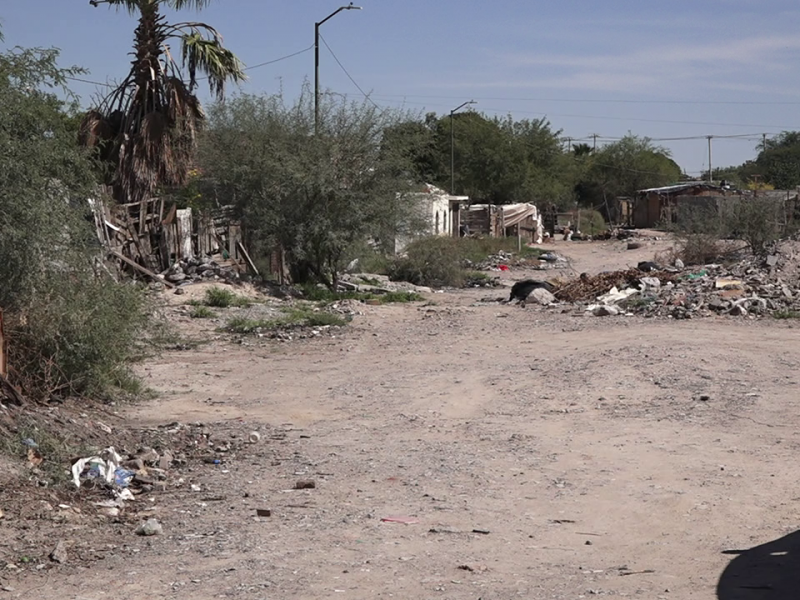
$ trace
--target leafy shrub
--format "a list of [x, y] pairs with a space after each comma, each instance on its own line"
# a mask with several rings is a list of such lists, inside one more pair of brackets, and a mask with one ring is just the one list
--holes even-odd
[[148, 308], [142, 291], [133, 285], [123, 285], [95, 278], [92, 274], [54, 276], [50, 285], [32, 300], [24, 312], [11, 313], [8, 324], [10, 340], [9, 361], [13, 368], [14, 378], [29, 395], [41, 400], [53, 394], [62, 395], [86, 394], [101, 397], [110, 397], [121, 391], [134, 394], [140, 391], [140, 387], [129, 366], [144, 343], [142, 335], [149, 318]]
[[211, 309], [203, 305], [195, 306], [190, 313], [190, 318], [213, 318], [217, 315]]
[[413, 241], [406, 249], [406, 257], [396, 259], [390, 269], [389, 278], [396, 281], [406, 281], [416, 285], [422, 285], [439, 287], [448, 286], [457, 287], [463, 285], [465, 278], [465, 272], [462, 265], [466, 253], [464, 246], [459, 246], [459, 239], [446, 237], [430, 237]]
[[102, 251], [92, 228], [88, 200], [97, 196], [96, 175], [88, 156], [76, 146], [77, 126], [70, 113], [74, 109], [49, 89], [63, 86], [66, 77], [77, 75], [78, 71], [57, 68], [58, 51], [34, 49], [0, 53], [0, 219], [0, 306], [3, 310], [9, 342], [9, 379], [29, 397], [37, 400], [56, 395], [90, 395], [109, 398], [121, 390], [135, 394], [142, 389], [128, 366], [142, 348], [149, 312], [142, 288], [113, 282], [98, 265]]
[[212, 307], [225, 308], [233, 306], [240, 307], [246, 307], [251, 305], [251, 301], [243, 296], [238, 295], [227, 289], [217, 287], [213, 287], [206, 290], [205, 299], [205, 304]]

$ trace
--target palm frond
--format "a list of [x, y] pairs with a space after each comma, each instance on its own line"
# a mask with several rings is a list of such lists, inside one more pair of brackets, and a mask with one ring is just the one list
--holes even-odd
[[199, 11], [209, 6], [213, 0], [164, 0], [165, 4], [174, 10], [179, 11], [177, 10], [189, 9]]
[[159, 0], [90, 0], [90, 4], [95, 7], [97, 7], [101, 4], [106, 4], [118, 10], [126, 10], [131, 14], [136, 14], [141, 10], [143, 5], [157, 5]]
[[113, 138], [113, 130], [107, 118], [100, 112], [96, 110], [91, 110], [86, 113], [80, 124], [79, 131], [79, 140], [80, 144], [90, 148], [96, 147], [102, 143]]
[[224, 85], [227, 80], [238, 82], [244, 81], [246, 78], [241, 61], [229, 50], [223, 47], [221, 38], [210, 27], [206, 29], [212, 32], [212, 38], [205, 38], [196, 27], [193, 31], [181, 35], [182, 60], [189, 73], [189, 88], [193, 89], [196, 85], [198, 70], [208, 78], [210, 90], [220, 101], [224, 95]]

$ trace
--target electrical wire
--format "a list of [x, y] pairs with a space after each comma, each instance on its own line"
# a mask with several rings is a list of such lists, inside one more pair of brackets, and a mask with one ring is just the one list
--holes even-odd
[[[271, 60], [242, 68], [246, 71], [259, 68], [289, 59], [314, 49], [314, 45], [313, 44], [308, 47], [293, 53]], [[64, 78], [73, 81], [111, 88], [117, 87], [111, 84], [105, 83], [75, 77], [67, 76]], [[207, 80], [209, 76], [203, 76], [195, 79], [198, 81]]]
[[380, 110], [384, 110], [364, 91], [350, 74], [338, 58], [322, 35], [318, 34], [329, 52], [334, 59], [345, 74], [364, 97], [367, 100], [376, 108]]

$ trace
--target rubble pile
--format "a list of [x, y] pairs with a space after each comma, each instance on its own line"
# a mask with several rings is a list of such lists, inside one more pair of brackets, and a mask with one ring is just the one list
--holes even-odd
[[638, 286], [640, 279], [644, 277], [652, 277], [657, 278], [663, 283], [674, 281], [678, 274], [666, 271], [660, 271], [653, 273], [646, 273], [636, 268], [623, 271], [602, 273], [591, 277], [583, 274], [577, 279], [561, 287], [556, 291], [555, 295], [558, 300], [569, 302], [577, 302], [590, 301], [608, 292], [614, 287], [622, 289]]
[[229, 283], [236, 283], [240, 281], [240, 274], [232, 267], [220, 265], [209, 256], [201, 256], [182, 259], [171, 266], [164, 275], [165, 280], [178, 285], [204, 281], [223, 281]]
[[729, 266], [714, 264], [691, 270], [677, 272], [662, 270], [647, 272], [636, 269], [602, 274], [592, 277], [584, 276], [561, 287], [555, 294], [560, 301], [587, 304], [586, 310], [597, 316], [624, 314], [635, 314], [651, 317], [668, 317], [680, 319], [714, 315], [759, 316], [785, 312], [800, 311], [800, 282], [791, 280], [777, 268], [779, 258], [772, 256], [765, 262], [751, 257]]

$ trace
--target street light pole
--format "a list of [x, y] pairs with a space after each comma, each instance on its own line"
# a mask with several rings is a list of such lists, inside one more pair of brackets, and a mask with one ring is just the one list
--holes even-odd
[[471, 100], [463, 103], [454, 109], [450, 111], [451, 144], [451, 163], [450, 167], [451, 175], [451, 185], [450, 194], [455, 196], [454, 177], [454, 124], [453, 117], [456, 112], [467, 105], [476, 104], [475, 100]]
[[315, 135], [318, 135], [320, 117], [319, 110], [320, 91], [319, 90], [319, 27], [328, 20], [343, 10], [361, 10], [363, 7], [355, 6], [351, 3], [347, 6], [342, 6], [321, 21], [315, 23], [315, 40], [314, 44], [315, 54]]

